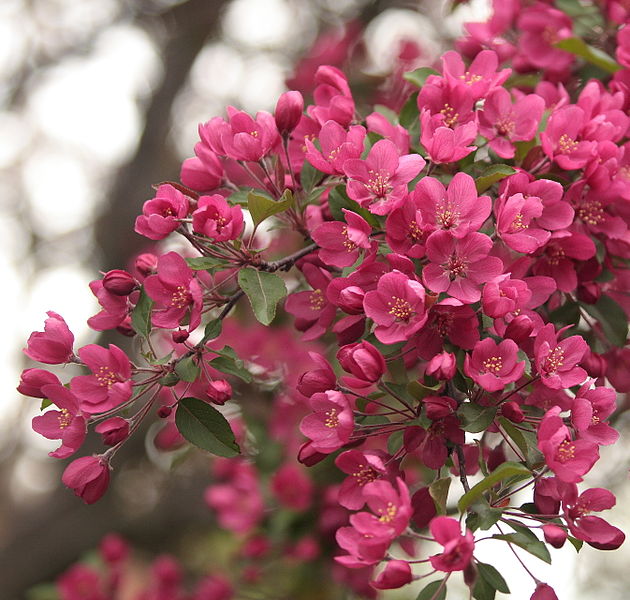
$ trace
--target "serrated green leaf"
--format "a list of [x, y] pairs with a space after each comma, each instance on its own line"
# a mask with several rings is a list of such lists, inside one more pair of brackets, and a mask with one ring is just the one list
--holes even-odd
[[407, 81], [420, 88], [423, 87], [427, 79], [431, 75], [439, 75], [439, 73], [433, 69], [428, 67], [421, 67], [414, 70], [403, 74], [403, 78]]
[[547, 563], [551, 564], [551, 558], [548, 550], [545, 544], [539, 540], [534, 541], [530, 539], [522, 533], [514, 533], [512, 534], [496, 534], [492, 536], [493, 539], [497, 539], [505, 541], [515, 545], [523, 549]]
[[153, 305], [153, 301], [146, 293], [143, 286], [142, 288], [136, 306], [131, 315], [131, 323], [134, 330], [140, 335], [146, 338], [148, 337], [151, 330], [151, 310]]
[[223, 268], [228, 265], [228, 261], [223, 261], [213, 257], [195, 257], [191, 258], [187, 258], [185, 259], [190, 269], [195, 270], [211, 271], [218, 268]]
[[494, 589], [503, 593], [509, 594], [510, 590], [505, 580], [496, 568], [489, 564], [479, 562], [477, 565], [479, 575]]
[[555, 47], [580, 57], [589, 63], [594, 65], [600, 68], [606, 72], [612, 74], [618, 71], [622, 68], [616, 61], [602, 50], [587, 44], [580, 38], [573, 37], [571, 38], [566, 38], [555, 43]]
[[598, 320], [608, 340], [618, 347], [624, 347], [628, 336], [628, 320], [624, 311], [618, 303], [609, 296], [603, 294], [599, 299], [596, 304], [581, 303], [581, 306], [592, 316]]
[[458, 503], [459, 511], [462, 513], [474, 502], [481, 497], [484, 492], [492, 487], [497, 483], [509, 477], [518, 475], [527, 476], [531, 475], [531, 471], [521, 464], [510, 461], [503, 463], [461, 497]]
[[263, 272], [253, 268], [242, 268], [238, 274], [238, 281], [239, 285], [248, 298], [252, 307], [254, 314], [259, 322], [265, 325], [270, 325], [275, 316], [277, 303], [287, 295], [287, 289], [284, 280], [274, 273]]
[[495, 417], [497, 411], [496, 407], [486, 407], [470, 402], [465, 402], [459, 408], [457, 413], [461, 420], [463, 429], [471, 433], [477, 433], [486, 430]]
[[[416, 600], [445, 600], [447, 592], [446, 584], [443, 584], [443, 580], [439, 580], [430, 583], [423, 588], [417, 596]], [[439, 588], [443, 585], [443, 587]]]
[[175, 372], [180, 379], [180, 380], [188, 382], [194, 382], [199, 375], [200, 369], [198, 365], [195, 361], [195, 354], [190, 356], [187, 356], [177, 362], [175, 366]]
[[250, 192], [248, 195], [248, 202], [247, 207], [251, 215], [255, 228], [267, 218], [285, 211], [292, 207], [294, 203], [294, 198], [291, 191], [287, 189], [279, 200], [276, 201], [258, 193]]
[[439, 479], [430, 484], [429, 489], [429, 493], [434, 502], [438, 514], [445, 515], [446, 511], [447, 499], [451, 481], [451, 477], [446, 477]]
[[240, 449], [229, 424], [223, 415], [208, 403], [193, 397], [186, 397], [179, 401], [176, 413], [176, 426], [183, 437], [196, 446], [216, 455], [229, 458], [240, 454]]
[[219, 356], [211, 360], [210, 360], [208, 364], [215, 369], [225, 374], [229, 374], [238, 377], [247, 383], [251, 383], [252, 379], [252, 376], [250, 372], [242, 366], [242, 361], [236, 361], [232, 358], [225, 356]]
[[516, 173], [516, 169], [508, 165], [502, 164], [493, 164], [484, 170], [480, 176], [475, 181], [476, 188], [478, 193], [481, 194], [488, 189], [494, 184], [511, 175]]

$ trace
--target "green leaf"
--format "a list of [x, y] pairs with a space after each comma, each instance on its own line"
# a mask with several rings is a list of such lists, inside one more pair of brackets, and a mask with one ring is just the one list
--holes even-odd
[[467, 526], [474, 531], [478, 529], [487, 530], [497, 523], [503, 514], [502, 509], [490, 507], [489, 503], [484, 498], [472, 505], [470, 510], [473, 511], [467, 519]]
[[511, 166], [503, 164], [493, 164], [484, 170], [480, 176], [475, 181], [477, 192], [480, 194], [489, 189], [492, 185], [513, 174], [517, 171]]
[[304, 161], [300, 174], [300, 182], [303, 190], [308, 195], [323, 178], [327, 176], [327, 175], [318, 170], [307, 161]]
[[481, 577], [477, 577], [473, 591], [473, 597], [477, 600], [494, 600], [496, 596], [496, 589], [491, 586], [486, 580]]
[[517, 429], [509, 420], [503, 417], [499, 417], [498, 420], [501, 426], [516, 445], [522, 453], [524, 457], [529, 457], [530, 447], [526, 439], [521, 430]]
[[143, 354], [143, 356], [151, 366], [159, 366], [163, 365], [167, 363], [171, 360], [173, 353], [171, 350], [168, 354], [158, 359], [152, 359], [152, 353]]
[[580, 303], [589, 314], [597, 319], [601, 325], [606, 338], [615, 345], [619, 347], [625, 346], [628, 335], [628, 320], [624, 311], [618, 303], [609, 296], [603, 294], [595, 304]]
[[548, 550], [545, 544], [539, 540], [534, 541], [522, 533], [515, 533], [511, 534], [498, 534], [492, 535], [493, 539], [497, 539], [505, 541], [515, 545], [523, 549], [547, 563], [551, 564], [551, 558]]
[[217, 319], [207, 323], [204, 330], [204, 335], [201, 342], [202, 344], [215, 339], [221, 334], [222, 330], [222, 320]]
[[568, 301], [552, 311], [549, 315], [549, 322], [553, 322], [554, 324], [569, 325], [575, 325], [579, 322], [580, 316], [580, 312], [579, 303]]
[[396, 431], [390, 435], [387, 440], [387, 449], [388, 453], [392, 456], [401, 449], [403, 442], [403, 431]]
[[618, 71], [622, 68], [615, 60], [603, 51], [585, 43], [582, 39], [573, 37], [561, 40], [554, 44], [555, 47], [582, 58], [587, 62], [596, 66], [608, 73], [612, 74]]
[[199, 375], [200, 371], [198, 364], [194, 360], [196, 355], [191, 355], [179, 360], [175, 366], [175, 373], [179, 376], [180, 380], [188, 382], [194, 382]]
[[568, 536], [567, 538], [570, 543], [572, 544], [575, 549], [577, 553], [579, 553], [582, 547], [584, 542], [572, 536]]
[[291, 191], [287, 189], [279, 200], [276, 201], [260, 194], [252, 192], [248, 193], [248, 202], [247, 207], [252, 217], [255, 227], [268, 218], [274, 215], [285, 211], [292, 207], [294, 203], [294, 198]]
[[195, 257], [191, 258], [186, 258], [186, 261], [189, 267], [193, 270], [197, 270], [210, 271], [219, 268], [223, 268], [230, 263], [226, 261], [220, 260], [216, 258], [212, 257]]
[[243, 361], [239, 359], [235, 351], [230, 346], [226, 346], [219, 350], [213, 350], [213, 352], [220, 355], [209, 361], [208, 365], [225, 374], [230, 374], [238, 377], [247, 383], [252, 381], [252, 374], [244, 368]]
[[265, 325], [270, 325], [275, 316], [277, 303], [287, 295], [287, 291], [285, 283], [283, 279], [274, 273], [263, 272], [253, 268], [242, 268], [238, 274], [238, 284], [248, 297], [254, 313], [258, 321]]
[[486, 430], [489, 425], [493, 422], [497, 411], [496, 407], [484, 407], [471, 402], [466, 402], [459, 407], [457, 413], [462, 422], [463, 429], [471, 433], [477, 433]]
[[441, 384], [437, 384], [434, 386], [427, 386], [423, 384], [418, 381], [411, 381], [407, 386], [407, 391], [413, 398], [417, 400], [421, 400], [428, 396], [435, 395], [441, 386]]
[[380, 228], [381, 226], [376, 217], [356, 202], [348, 197], [345, 190], [345, 186], [341, 185], [334, 188], [330, 191], [328, 201], [331, 214], [335, 220], [345, 222], [345, 218], [342, 209], [344, 208], [360, 215], [373, 227]]
[[148, 337], [151, 330], [151, 310], [153, 305], [153, 301], [146, 293], [143, 286], [142, 287], [138, 301], [131, 315], [131, 321], [133, 329], [140, 335], [146, 338]]
[[417, 102], [418, 92], [412, 94], [401, 110], [399, 117], [399, 122], [401, 126], [409, 130], [410, 132], [415, 129], [417, 134], [419, 131], [419, 112]]
[[532, 475], [530, 470], [521, 464], [510, 461], [503, 463], [461, 497], [458, 503], [459, 511], [462, 513], [487, 490], [494, 486], [497, 483], [509, 477], [520, 475], [524, 477]]
[[450, 487], [451, 479], [450, 477], [446, 477], [439, 479], [430, 484], [429, 488], [429, 492], [434, 502], [438, 514], [442, 515], [446, 515], [446, 508], [448, 493]]
[[479, 575], [494, 589], [503, 593], [510, 594], [510, 589], [502, 576], [495, 567], [489, 564], [479, 562], [477, 565]]
[[423, 87], [427, 79], [431, 75], [439, 75], [439, 73], [433, 69], [428, 67], [421, 67], [414, 70], [403, 74], [403, 78], [407, 81], [420, 88]]
[[171, 387], [179, 383], [180, 379], [178, 375], [174, 372], [170, 372], [165, 375], [159, 379], [159, 384], [166, 387]]
[[42, 411], [44, 410], [53, 404], [51, 400], [47, 398], [43, 398], [41, 401], [40, 407], [40, 411]]
[[[439, 580], [430, 583], [421, 590], [416, 599], [417, 600], [445, 600], [447, 592], [447, 588], [445, 583], [441, 589], [439, 587], [443, 585], [443, 580]], [[438, 588], [440, 590], [438, 593]]]
[[239, 189], [238, 191], [231, 194], [228, 199], [233, 205], [240, 205], [247, 208], [248, 195], [253, 191], [251, 187], [247, 189]]
[[186, 397], [179, 401], [176, 413], [176, 426], [183, 437], [196, 446], [216, 455], [229, 458], [240, 454], [240, 449], [229, 424], [223, 415], [208, 403], [193, 397]]

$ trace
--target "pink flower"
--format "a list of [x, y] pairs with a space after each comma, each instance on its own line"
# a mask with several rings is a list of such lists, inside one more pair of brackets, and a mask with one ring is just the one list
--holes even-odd
[[321, 151], [316, 148], [311, 139], [305, 136], [304, 143], [306, 150], [306, 160], [321, 172], [329, 174], [344, 175], [343, 167], [346, 160], [359, 158], [362, 152], [366, 131], [363, 126], [352, 126], [347, 130], [335, 121], [330, 120], [324, 123], [318, 136]]
[[49, 456], [57, 458], [66, 458], [76, 452], [81, 446], [86, 436], [87, 431], [86, 420], [79, 407], [79, 401], [71, 391], [59, 384], [43, 385], [42, 391], [53, 403], [59, 410], [50, 410], [40, 416], [34, 417], [32, 421], [32, 429], [47, 438], [53, 440], [57, 439], [61, 440], [61, 445], [57, 450], [50, 452]]
[[429, 360], [425, 369], [425, 374], [433, 377], [439, 380], [451, 380], [455, 375], [457, 371], [456, 359], [454, 354], [449, 352], [441, 352]]
[[341, 268], [349, 266], [355, 263], [359, 255], [360, 249], [370, 249], [369, 237], [373, 229], [360, 215], [342, 208], [347, 223], [336, 221], [328, 221], [318, 226], [312, 233], [311, 237], [320, 247], [319, 256], [324, 263]]
[[85, 346], [79, 350], [79, 357], [94, 374], [74, 377], [71, 381], [71, 390], [79, 400], [81, 409], [85, 414], [93, 414], [108, 411], [127, 401], [131, 396], [132, 392], [131, 371], [131, 364], [126, 354], [117, 346], [110, 344], [109, 349], [93, 344]]
[[316, 393], [323, 392], [336, 388], [336, 376], [329, 362], [320, 354], [313, 352], [309, 352], [309, 356], [313, 362], [317, 363], [317, 368], [303, 373], [299, 378], [296, 387], [299, 392], [304, 396], [309, 397]]
[[52, 364], [63, 364], [71, 361], [74, 357], [73, 348], [74, 336], [68, 327], [64, 319], [58, 314], [52, 311], [47, 311], [49, 318], [45, 320], [44, 328], [44, 332], [34, 332], [28, 337], [27, 346], [23, 351], [30, 358], [41, 363]]
[[162, 240], [181, 225], [179, 219], [185, 218], [188, 214], [189, 208], [188, 198], [181, 192], [168, 183], [159, 186], [154, 198], [145, 202], [143, 206], [143, 214], [135, 219], [135, 231], [141, 235], [153, 240]]
[[538, 447], [545, 457], [545, 462], [560, 480], [569, 483], [574, 483], [582, 481], [582, 476], [588, 472], [599, 458], [598, 447], [595, 443], [581, 439], [572, 440], [568, 429], [559, 415], [561, 411], [560, 406], [554, 406], [544, 415], [538, 430]]
[[344, 162], [343, 169], [345, 173], [350, 179], [347, 185], [347, 192], [349, 197], [374, 214], [384, 215], [401, 205], [408, 193], [407, 184], [416, 177], [426, 164], [423, 158], [416, 154], [411, 154], [399, 156], [397, 147], [392, 141], [384, 139], [375, 143], [370, 150], [366, 159], [349, 159]]
[[461, 239], [454, 238], [448, 231], [435, 231], [429, 238], [427, 242], [427, 256], [431, 262], [424, 269], [422, 275], [423, 281], [428, 288], [435, 292], [445, 292], [462, 302], [470, 304], [478, 301], [481, 297], [480, 285], [491, 280], [503, 271], [503, 265], [501, 259], [488, 255], [492, 247], [492, 240], [486, 235], [476, 232], [469, 233]]
[[549, 323], [540, 330], [534, 342], [535, 366], [543, 384], [550, 388], [555, 389], [567, 388], [583, 382], [586, 378], [586, 371], [577, 365], [582, 358], [587, 349], [587, 344], [581, 336], [572, 336], [559, 341], [553, 324]]
[[348, 450], [340, 454], [335, 460], [335, 465], [343, 472], [349, 475], [343, 482], [339, 491], [338, 500], [342, 506], [351, 510], [357, 510], [363, 507], [365, 500], [363, 496], [363, 487], [387, 473], [382, 454], [375, 451]]
[[421, 125], [421, 144], [426, 150], [431, 162], [439, 164], [457, 162], [475, 150], [478, 147], [469, 145], [475, 140], [478, 128], [475, 121], [470, 121], [453, 129], [443, 126], [439, 118], [432, 117], [428, 110], [423, 110], [420, 115]]
[[97, 299], [103, 310], [88, 319], [88, 326], [97, 331], [103, 331], [121, 326], [126, 320], [133, 305], [127, 296], [115, 294], [107, 290], [104, 285], [103, 280], [95, 280], [89, 283], [90, 289]]
[[188, 312], [190, 315], [188, 328], [191, 332], [199, 325], [201, 317], [202, 301], [202, 289], [192, 271], [187, 265], [184, 259], [177, 252], [170, 252], [159, 257], [158, 261], [157, 274], [147, 277], [144, 283], [146, 293], [155, 301], [152, 313], [152, 322], [155, 326], [165, 328], [177, 328]]
[[56, 585], [60, 600], [106, 600], [107, 596], [103, 590], [103, 583], [99, 574], [96, 570], [86, 565], [78, 563], [72, 566], [57, 579]]
[[342, 71], [332, 65], [322, 65], [317, 68], [315, 76], [316, 87], [313, 94], [315, 103], [307, 108], [307, 113], [321, 124], [333, 120], [346, 127], [353, 120], [355, 106], [346, 77]]
[[110, 446], [114, 446], [125, 440], [129, 436], [130, 424], [129, 420], [123, 418], [118, 416], [115, 416], [99, 423], [95, 428], [95, 432], [101, 434], [104, 444]]
[[212, 196], [201, 196], [197, 203], [197, 208], [192, 215], [193, 231], [201, 234], [216, 242], [220, 242], [237, 239], [243, 231], [244, 225], [242, 209], [238, 205], [231, 207], [223, 196], [216, 194]]
[[508, 246], [518, 252], [532, 254], [550, 239], [550, 232], [535, 226], [535, 219], [543, 214], [543, 205], [540, 198], [530, 196], [526, 197], [519, 193], [508, 197], [503, 195], [498, 198], [494, 208], [497, 218], [497, 232]]
[[87, 456], [75, 460], [66, 467], [62, 476], [62, 480], [63, 484], [74, 491], [75, 495], [81, 498], [87, 504], [92, 504], [101, 498], [106, 491], [109, 483], [110, 475], [110, 465], [105, 459], [95, 456]]
[[382, 113], [374, 112], [366, 117], [368, 131], [376, 133], [387, 139], [391, 140], [396, 146], [400, 154], [404, 155], [409, 153], [410, 139], [409, 133], [406, 129], [399, 125], [392, 125]]
[[180, 170], [180, 179], [184, 185], [193, 190], [200, 192], [209, 192], [215, 190], [222, 184], [224, 171], [222, 164], [215, 153], [207, 147], [206, 143], [200, 142], [195, 145], [195, 153], [197, 156], [190, 158], [184, 160]]
[[449, 51], [442, 55], [443, 72], [446, 80], [452, 87], [465, 85], [469, 88], [475, 101], [485, 97], [489, 91], [504, 83], [511, 73], [511, 69], [504, 69], [497, 73], [497, 69], [499, 65], [499, 58], [493, 50], [483, 50], [477, 54], [470, 66], [466, 68], [460, 54], [454, 51]]
[[543, 149], [546, 155], [557, 163], [562, 169], [569, 170], [583, 168], [589, 162], [595, 158], [597, 146], [596, 142], [581, 139], [583, 130], [586, 123], [584, 112], [578, 105], [568, 105], [553, 112], [548, 121], [545, 131], [541, 133], [541, 141]]
[[484, 107], [479, 116], [479, 132], [490, 141], [489, 146], [502, 158], [510, 159], [514, 158], [515, 152], [514, 142], [531, 140], [535, 137], [542, 114], [545, 108], [544, 100], [540, 96], [533, 94], [521, 97], [513, 105], [509, 91], [501, 87], [493, 89], [485, 100]]
[[386, 370], [385, 360], [382, 354], [369, 342], [363, 340], [360, 342], [343, 346], [337, 353], [337, 358], [342, 368], [347, 372], [351, 373], [354, 377], [350, 378], [346, 377], [342, 378], [343, 382], [350, 387], [366, 387], [376, 382], [382, 377]]
[[313, 484], [310, 479], [305, 473], [301, 466], [291, 463], [284, 463], [273, 475], [271, 479], [271, 489], [282, 506], [299, 511], [306, 511], [310, 506], [313, 499]]
[[61, 385], [59, 378], [52, 373], [43, 369], [32, 368], [30, 369], [25, 369], [21, 374], [20, 382], [17, 391], [24, 395], [39, 398], [45, 398], [46, 395], [43, 389], [46, 385], [57, 384]]
[[531, 600], [558, 600], [558, 598], [554, 591], [552, 587], [547, 584], [542, 582], [538, 582], [536, 586], [535, 590], [530, 599]]
[[590, 389], [591, 383], [589, 379], [580, 389], [576, 395], [571, 408], [571, 422], [580, 438], [595, 442], [604, 445], [615, 444], [620, 434], [604, 420], [616, 410], [616, 393], [614, 389], [601, 386]]
[[384, 274], [378, 281], [377, 289], [366, 293], [364, 300], [365, 314], [374, 321], [377, 326], [374, 333], [379, 341], [389, 344], [405, 340], [423, 326], [427, 318], [425, 307], [425, 290], [421, 284], [398, 271]]
[[[421, 211], [416, 208], [415, 191], [409, 195], [409, 200], [400, 207], [389, 213], [386, 222], [386, 237], [388, 245], [397, 253], [413, 258], [420, 258], [424, 256], [426, 239], [435, 228], [424, 221]], [[423, 178], [419, 183], [427, 179]]]
[[427, 228], [449, 231], [455, 237], [462, 238], [469, 232], [477, 232], [490, 214], [492, 204], [491, 199], [487, 196], [478, 197], [474, 180], [471, 176], [460, 172], [453, 177], [447, 188], [437, 179], [430, 177], [425, 177], [420, 180], [411, 195], [422, 216], [422, 220]]
[[354, 429], [354, 420], [351, 406], [345, 395], [337, 391], [330, 390], [323, 393], [317, 393], [310, 397], [309, 403], [313, 413], [306, 416], [300, 424], [300, 431], [307, 437], [312, 440], [312, 447], [315, 451], [328, 454], [340, 448], [348, 442]]
[[476, 344], [471, 355], [466, 354], [464, 365], [464, 372], [486, 391], [493, 392], [503, 390], [505, 386], [518, 380], [523, 374], [525, 367], [525, 361], [517, 362], [518, 347], [513, 340], [504, 340], [497, 345], [491, 338], [486, 338]]
[[232, 397], [232, 388], [228, 381], [224, 379], [218, 379], [216, 380], [210, 381], [206, 390], [206, 394], [212, 403], [219, 405], [222, 405]]
[[391, 560], [387, 562], [384, 570], [380, 573], [376, 579], [369, 583], [373, 587], [380, 590], [385, 589], [397, 589], [411, 582], [413, 578], [411, 568], [408, 562], [401, 560]]
[[444, 546], [443, 552], [430, 557], [430, 562], [434, 569], [445, 572], [449, 572], [464, 570], [469, 564], [472, 559], [474, 548], [474, 540], [472, 532], [468, 529], [464, 535], [461, 534], [460, 524], [454, 519], [443, 516], [438, 516], [431, 520], [429, 527], [431, 534], [437, 542]]

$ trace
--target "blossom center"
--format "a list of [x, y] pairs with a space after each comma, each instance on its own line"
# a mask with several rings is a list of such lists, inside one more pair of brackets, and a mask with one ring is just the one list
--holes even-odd
[[187, 288], [181, 285], [173, 291], [171, 298], [171, 306], [180, 309], [186, 307], [190, 302], [190, 294]]
[[362, 487], [366, 484], [371, 482], [375, 480], [378, 476], [376, 472], [370, 467], [366, 465], [361, 465], [357, 468], [360, 470], [355, 471], [352, 475], [356, 480], [357, 484]]
[[502, 362], [502, 358], [497, 356], [493, 356], [483, 361], [482, 365], [485, 372], [489, 372], [497, 376], [503, 367]]
[[311, 294], [309, 300], [310, 305], [311, 309], [317, 311], [322, 309], [325, 303], [325, 299], [324, 299], [322, 289], [315, 289]]
[[451, 281], [458, 277], [465, 277], [467, 270], [467, 262], [460, 257], [456, 255], [452, 255], [449, 259], [446, 265], [446, 269], [449, 273]]
[[117, 382], [117, 377], [113, 370], [110, 367], [100, 366], [94, 374], [98, 383], [101, 387], [105, 387], [110, 388], [113, 384]]
[[449, 103], [445, 103], [443, 108], [440, 110], [440, 114], [442, 114], [444, 118], [444, 124], [447, 126], [452, 128], [458, 122], [459, 114], [455, 110]]
[[557, 452], [557, 458], [559, 462], [564, 463], [571, 459], [575, 458], [575, 445], [571, 442], [565, 439], [559, 446]]
[[573, 139], [566, 134], [563, 134], [558, 141], [558, 145], [560, 152], [564, 154], [568, 154], [576, 150], [578, 146], [578, 142]]
[[457, 225], [460, 214], [458, 210], [455, 209], [452, 204], [444, 200], [443, 200], [436, 206], [436, 221], [439, 226], [444, 229], [449, 229]]
[[512, 116], [504, 116], [499, 119], [496, 123], [495, 127], [498, 134], [503, 136], [507, 136], [513, 133], [515, 129], [515, 124], [514, 120]]
[[351, 252], [355, 250], [358, 246], [349, 238], [348, 231], [348, 226], [343, 226], [341, 233], [343, 237], [343, 246], [346, 248], [347, 252]]
[[389, 314], [394, 315], [397, 319], [402, 320], [408, 320], [413, 313], [412, 308], [409, 302], [404, 299], [399, 297], [393, 296], [391, 300], [388, 302], [389, 310]]
[[558, 370], [563, 364], [564, 358], [564, 350], [560, 346], [556, 346], [550, 353], [546, 358], [544, 367], [546, 372], [550, 374], [555, 374]]
[[472, 74], [472, 73], [468, 71], [464, 74], [459, 76], [459, 78], [463, 80], [466, 85], [471, 85], [482, 80], [484, 76], [477, 74]]
[[59, 413], [58, 418], [59, 428], [64, 429], [69, 426], [72, 420], [72, 416], [67, 408], [62, 408]]
[[514, 218], [510, 226], [510, 233], [516, 233], [528, 229], [528, 225], [523, 222], [524, 217], [522, 213], [519, 212]]
[[330, 428], [336, 428], [339, 424], [338, 411], [336, 408], [332, 408], [324, 413], [326, 418], [324, 422], [325, 427]]
[[392, 191], [392, 187], [389, 182], [390, 178], [390, 174], [388, 172], [369, 170], [369, 179], [366, 187], [376, 196], [380, 198], [383, 198]]
[[390, 523], [395, 517], [397, 513], [397, 508], [392, 502], [388, 502], [385, 509], [379, 509], [378, 512], [381, 516], [379, 518], [379, 522], [384, 523]]
[[601, 202], [594, 200], [590, 200], [581, 204], [578, 209], [578, 216], [582, 221], [588, 225], [594, 226], [600, 224], [604, 219], [604, 211]]

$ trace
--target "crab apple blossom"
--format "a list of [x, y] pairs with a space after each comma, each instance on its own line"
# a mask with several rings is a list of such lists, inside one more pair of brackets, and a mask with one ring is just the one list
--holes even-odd
[[317, 393], [312, 396], [309, 401], [313, 413], [305, 417], [300, 424], [300, 431], [312, 441], [312, 449], [327, 454], [335, 451], [348, 442], [354, 428], [354, 421], [351, 406], [346, 396], [340, 392], [331, 390], [321, 393]]
[[430, 562], [434, 569], [446, 572], [464, 570], [468, 565], [472, 559], [474, 548], [474, 541], [472, 532], [468, 530], [462, 536], [460, 525], [456, 520], [448, 517], [438, 516], [431, 520], [429, 527], [431, 534], [436, 541], [444, 547], [443, 552], [430, 557]]
[[380, 352], [370, 343], [364, 340], [363, 341], [341, 347], [337, 354], [337, 358], [341, 367], [347, 372], [351, 373], [353, 377], [342, 377], [342, 381], [347, 385], [351, 387], [365, 387], [376, 382], [382, 377], [386, 370], [385, 360]]
[[473, 120], [458, 126], [453, 129], [443, 126], [440, 119], [433, 119], [428, 110], [423, 110], [421, 114], [421, 144], [425, 148], [432, 163], [440, 164], [455, 162], [465, 157], [478, 148], [470, 145], [476, 138], [478, 126]]
[[504, 389], [507, 384], [518, 381], [525, 371], [525, 361], [517, 361], [518, 345], [513, 341], [508, 339], [497, 344], [490, 338], [486, 338], [477, 343], [474, 348], [472, 354], [466, 356], [464, 367], [464, 372], [486, 391], [495, 392]]
[[223, 196], [216, 194], [212, 196], [202, 196], [198, 199], [196, 210], [192, 213], [193, 227], [193, 231], [201, 234], [217, 242], [233, 240], [239, 237], [243, 231], [244, 225], [243, 215], [241, 207], [239, 205], [230, 207]]
[[180, 226], [180, 220], [188, 216], [189, 208], [188, 198], [179, 190], [169, 184], [163, 184], [158, 187], [154, 198], [144, 203], [142, 215], [137, 217], [135, 224], [135, 231], [139, 234], [153, 240], [161, 240], [165, 238]]
[[56, 375], [43, 369], [32, 368], [26, 369], [21, 373], [20, 383], [16, 390], [23, 395], [38, 398], [46, 398], [46, 394], [43, 390], [45, 386], [53, 384], [61, 385], [61, 382]]
[[27, 347], [23, 350], [26, 355], [33, 360], [43, 363], [50, 364], [63, 364], [71, 361], [74, 357], [73, 346], [74, 340], [74, 336], [68, 327], [64, 319], [58, 314], [52, 311], [47, 311], [48, 318], [45, 322], [43, 332], [35, 332], [30, 335], [27, 343]]
[[76, 459], [67, 466], [62, 476], [62, 480], [63, 484], [73, 490], [76, 496], [80, 497], [86, 504], [91, 504], [99, 500], [107, 490], [110, 478], [110, 465], [105, 459], [95, 456], [87, 456]]
[[558, 333], [552, 323], [548, 323], [539, 331], [534, 343], [535, 362], [537, 370], [543, 384], [553, 389], [566, 388], [583, 382], [587, 377], [586, 371], [577, 365], [586, 352], [587, 344], [581, 336], [571, 336], [558, 342]]
[[387, 562], [385, 568], [371, 584], [375, 589], [395, 589], [404, 586], [412, 581], [412, 574], [410, 564], [403, 560], [392, 560]]
[[363, 495], [363, 486], [387, 474], [385, 463], [386, 455], [380, 452], [372, 451], [348, 450], [339, 455], [335, 460], [335, 464], [340, 470], [348, 475], [342, 484], [339, 490], [338, 500], [341, 505], [350, 510], [357, 510], [363, 507], [365, 503], [365, 499]]
[[286, 136], [292, 132], [298, 124], [302, 116], [304, 108], [304, 100], [302, 94], [298, 91], [289, 91], [282, 94], [278, 99], [274, 113], [275, 122], [278, 130], [281, 135]]
[[363, 126], [356, 125], [352, 126], [347, 130], [336, 122], [331, 120], [324, 123], [317, 136], [321, 149], [320, 151], [308, 137], [304, 140], [306, 160], [316, 168], [324, 173], [343, 175], [343, 167], [346, 161], [352, 158], [359, 158], [363, 150], [366, 131]]

